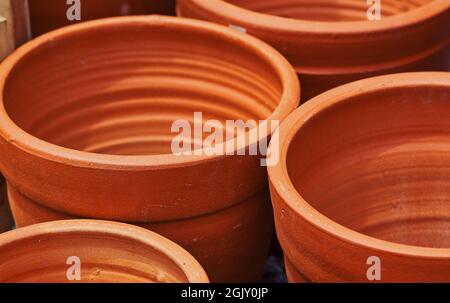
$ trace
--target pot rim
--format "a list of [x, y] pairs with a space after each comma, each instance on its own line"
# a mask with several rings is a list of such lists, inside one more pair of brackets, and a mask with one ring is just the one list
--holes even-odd
[[10, 231], [0, 235], [0, 247], [7, 245], [14, 245], [14, 242], [29, 239], [47, 234], [65, 234], [80, 233], [87, 234], [92, 233], [101, 234], [107, 236], [113, 240], [117, 238], [126, 238], [153, 248], [158, 252], [167, 257], [179, 267], [185, 275], [189, 283], [209, 283], [209, 279], [205, 271], [198, 261], [188, 252], [179, 245], [164, 237], [156, 233], [144, 228], [128, 224], [110, 221], [82, 219], [76, 219], [72, 220], [63, 220], [40, 223]]
[[[19, 48], [0, 64], [0, 122], [0, 136], [16, 147], [30, 154], [53, 161], [80, 167], [121, 170], [155, 170], [163, 168], [189, 166], [217, 160], [231, 155], [185, 155], [179, 156], [172, 154], [148, 155], [114, 155], [86, 152], [57, 145], [38, 138], [21, 129], [9, 116], [4, 105], [4, 94], [5, 84], [15, 65], [32, 52], [50, 41], [59, 38], [67, 38], [73, 34], [97, 29], [134, 24], [139, 25], [149, 25], [155, 27], [171, 26], [172, 27], [212, 33], [225, 40], [238, 41], [246, 48], [252, 51], [274, 69], [279, 79], [282, 89], [282, 93], [278, 105], [269, 117], [248, 133], [258, 132], [258, 128], [268, 129], [268, 120], [282, 120], [287, 117], [290, 112], [296, 108], [300, 100], [300, 85], [294, 68], [278, 51], [259, 39], [229, 28], [209, 22], [185, 18], [154, 15], [148, 16], [124, 16], [107, 18], [84, 22], [58, 29], [42, 35], [30, 41]], [[259, 141], [248, 141], [246, 147]], [[258, 138], [257, 134], [249, 138]], [[236, 155], [236, 145], [234, 149]]]
[[445, 259], [450, 259], [450, 248], [431, 248], [397, 243], [375, 238], [356, 231], [337, 223], [320, 212], [307, 202], [296, 189], [290, 179], [287, 167], [287, 155], [291, 143], [296, 135], [311, 117], [322, 111], [329, 109], [340, 102], [344, 102], [352, 97], [392, 88], [397, 88], [414, 85], [423, 85], [444, 86], [450, 88], [450, 72], [413, 72], [411, 73], [402, 73], [380, 76], [361, 80], [340, 86], [313, 98], [293, 112], [280, 126], [280, 160], [276, 166], [268, 167], [268, 175], [272, 187], [290, 209], [304, 220], [318, 229], [342, 241], [372, 250], [382, 251], [398, 255], [405, 255], [418, 258]]
[[248, 24], [250, 28], [262, 28], [263, 30], [284, 32], [294, 34], [315, 34], [319, 35], [354, 34], [363, 34], [388, 31], [408, 27], [421, 22], [450, 8], [450, 3], [446, 0], [434, 0], [431, 2], [404, 13], [383, 18], [381, 22], [368, 22], [368, 20], [354, 21], [324, 22], [326, 21], [312, 21], [283, 17], [256, 12], [236, 5], [223, 0], [180, 0], [192, 2], [204, 10], [214, 12], [222, 16], [228, 20], [232, 20], [239, 24]]

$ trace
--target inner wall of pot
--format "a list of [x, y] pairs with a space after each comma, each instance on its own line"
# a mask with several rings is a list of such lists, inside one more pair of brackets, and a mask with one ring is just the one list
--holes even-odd
[[150, 247], [139, 242], [125, 238], [92, 233], [93, 234], [54, 234], [42, 235], [31, 238], [23, 238], [7, 245], [2, 246], [0, 250], [0, 282], [30, 282], [34, 283], [47, 282], [55, 283], [70, 282], [66, 273], [75, 273], [71, 269], [75, 262], [69, 257], [78, 257], [81, 265], [81, 280], [76, 282], [88, 282], [108, 283], [112, 282], [153, 283], [159, 283], [188, 282], [186, 275], [170, 258]]
[[[364, 0], [271, 0], [266, 1], [256, 0], [226, 0], [230, 3], [254, 11], [266, 14], [295, 19], [314, 21], [334, 22], [347, 21], [356, 21], [367, 20], [367, 12], [370, 7]], [[433, 1], [434, 0], [381, 0], [381, 15], [386, 17], [395, 15], [410, 11]]]
[[449, 88], [424, 86], [393, 89], [358, 96], [339, 103], [310, 118], [297, 134], [288, 151], [287, 158], [288, 173], [296, 189], [307, 202], [320, 212], [332, 220], [351, 229], [376, 238], [399, 243], [426, 247], [443, 248], [450, 248], [450, 152], [450, 108], [448, 102]]
[[[171, 153], [171, 141], [181, 133], [180, 129], [172, 131], [172, 122], [181, 119], [191, 122], [191, 141], [193, 150], [202, 142], [194, 142], [194, 112], [203, 112], [202, 121], [217, 120], [226, 125], [225, 120], [263, 120], [270, 116], [278, 105], [282, 92], [282, 84], [271, 64], [254, 50], [239, 41], [201, 30], [165, 24], [157, 25], [147, 22], [124, 23], [81, 30], [49, 39], [19, 61], [7, 79], [4, 94], [5, 107], [12, 120], [21, 128], [34, 136], [51, 143], [73, 149], [95, 153], [118, 155], [147, 155]], [[240, 134], [236, 130], [223, 127], [221, 131], [226, 139], [226, 134]], [[204, 131], [201, 135], [205, 139], [211, 132]]]

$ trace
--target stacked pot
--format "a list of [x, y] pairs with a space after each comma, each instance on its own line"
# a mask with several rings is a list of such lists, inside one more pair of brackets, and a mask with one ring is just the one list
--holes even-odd
[[382, 0], [380, 20], [368, 21], [372, 10], [365, 1], [351, 0], [340, 1], [334, 0], [311, 1], [307, 0], [227, 0], [178, 0], [178, 12], [180, 16], [200, 19], [215, 22], [241, 30], [260, 38], [279, 50], [292, 64], [299, 75], [302, 86], [302, 98], [303, 102], [331, 88], [359, 79], [383, 74], [410, 71], [433, 70], [449, 71], [450, 66], [449, 46], [450, 36], [450, 4], [448, 0], [425, 0], [421, 1], [399, 0]]
[[361, 80], [332, 90], [312, 99], [293, 113], [280, 128], [281, 154], [280, 165], [268, 168], [278, 236], [285, 252], [287, 271], [290, 281], [344, 282], [349, 281], [367, 282], [373, 280], [387, 282], [450, 282], [450, 203], [449, 176], [450, 124], [449, 119], [450, 73], [425, 72], [390, 75]]
[[[177, 134], [171, 131], [173, 122], [181, 118], [194, 126], [194, 112], [202, 112], [205, 120], [254, 120], [266, 124], [283, 119], [299, 105], [299, 86], [295, 72], [282, 56], [263, 42], [233, 30], [200, 21], [158, 16], [113, 18], [83, 23], [51, 32], [28, 43], [3, 62], [0, 73], [2, 103], [0, 113], [0, 169], [7, 179], [10, 202], [18, 227], [57, 219], [86, 218], [119, 221], [143, 226], [157, 232], [183, 246], [202, 264], [211, 280], [220, 282], [257, 281], [261, 278], [273, 229], [273, 220], [268, 191], [266, 169], [260, 165], [260, 155], [242, 156], [236, 151], [222, 155], [177, 155], [172, 153], [171, 144]], [[246, 142], [245, 149], [268, 139], [269, 134]]]

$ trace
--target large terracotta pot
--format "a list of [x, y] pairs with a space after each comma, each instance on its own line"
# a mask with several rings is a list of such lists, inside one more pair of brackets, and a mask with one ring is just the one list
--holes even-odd
[[0, 233], [10, 230], [14, 223], [12, 219], [11, 213], [7, 199], [6, 194], [6, 184], [4, 179], [0, 174]]
[[[147, 15], [152, 14], [175, 15], [175, 0], [80, 0], [81, 21], [86, 21], [103, 18], [125, 15]], [[67, 11], [73, 5], [68, 5], [66, 0], [29, 0], [30, 18], [32, 33], [34, 37], [55, 29], [65, 26], [71, 25], [80, 21], [69, 21], [67, 17]]]
[[66, 282], [97, 283], [110, 282], [169, 283], [180, 282], [207, 283], [208, 279], [205, 272], [199, 263], [186, 251], [174, 243], [148, 230], [130, 225], [112, 222], [89, 220], [68, 220], [38, 224], [8, 232], [0, 235], [0, 282], [25, 282], [38, 283], [43, 282], [62, 283]]
[[389, 75], [362, 80], [336, 88], [313, 99], [296, 110], [281, 126], [280, 165], [268, 168], [277, 233], [285, 253], [289, 281], [339, 282], [350, 281], [367, 282], [381, 272], [381, 282], [450, 282], [450, 156], [450, 73], [425, 72]]
[[[269, 242], [272, 225], [268, 200], [266, 169], [260, 165], [260, 156], [241, 156], [235, 151], [229, 155], [180, 156], [171, 153], [171, 144], [176, 135], [171, 132], [172, 121], [182, 118], [192, 122], [195, 111], [203, 112], [205, 119], [247, 119], [264, 120], [252, 132], [257, 131], [272, 120], [283, 120], [299, 103], [299, 85], [294, 70], [282, 56], [266, 44], [249, 36], [214, 24], [179, 18], [153, 16], [149, 17], [121, 17], [89, 22], [61, 29], [31, 41], [13, 54], [0, 66], [0, 91], [3, 101], [0, 108], [0, 169], [6, 177], [13, 201], [25, 197], [32, 203], [71, 217], [90, 218], [163, 226], [165, 235], [186, 247], [195, 246], [195, 256], [206, 269], [212, 281], [254, 281], [261, 271]], [[17, 207], [13, 206], [18, 225], [23, 226], [31, 221], [21, 221]], [[178, 227], [177, 220], [193, 229], [191, 234]], [[246, 147], [265, 140], [268, 136], [248, 141]], [[221, 243], [222, 234], [229, 238]], [[257, 217], [253, 214], [268, 214]]]
[[366, 14], [370, 7], [363, 0], [323, 0], [319, 1], [299, 0], [179, 0], [178, 5], [178, 15], [201, 19], [236, 27], [264, 40], [276, 48], [288, 58], [300, 75], [302, 86], [302, 101], [306, 100], [336, 86], [356, 80], [372, 76], [403, 71], [448, 70], [450, 59], [449, 45], [450, 37], [450, 0], [423, 0], [419, 1], [401, 0], [381, 0], [382, 17], [381, 21], [368, 21]]

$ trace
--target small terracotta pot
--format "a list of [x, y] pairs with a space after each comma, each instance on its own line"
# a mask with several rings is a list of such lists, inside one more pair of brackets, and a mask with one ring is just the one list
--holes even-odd
[[81, 21], [74, 20], [70, 22], [67, 17], [67, 11], [72, 5], [66, 4], [66, 0], [29, 0], [30, 18], [32, 34], [35, 37], [52, 30], [77, 23], [102, 18], [126, 15], [148, 15], [152, 14], [171, 15], [175, 15], [175, 0], [81, 0], [81, 11]]
[[14, 223], [12, 219], [12, 218], [9, 206], [6, 195], [6, 184], [4, 179], [0, 174], [0, 233], [10, 230]]
[[[369, 282], [366, 273], [381, 269], [381, 282], [450, 282], [450, 122], [449, 118], [450, 73], [426, 72], [389, 75], [362, 80], [336, 88], [313, 99], [299, 108], [280, 126], [280, 165], [268, 168], [277, 232], [286, 257], [286, 265], [290, 281], [338, 282], [347, 281]], [[369, 265], [379, 265], [368, 257], [378, 257], [381, 261], [381, 268], [374, 268]]]
[[[115, 282], [124, 283], [134, 282], [145, 283], [174, 283], [178, 282], [207, 283], [208, 279], [205, 272], [198, 262], [186, 251], [174, 243], [146, 229], [126, 224], [105, 221], [85, 220], [67, 220], [34, 225], [5, 233], [0, 236], [0, 282], [25, 282], [38, 283], [42, 282], [59, 283], [69, 282], [94, 283]], [[80, 274], [77, 278], [75, 267], [71, 269], [75, 264], [80, 265]]]
[[[11, 55], [0, 67], [0, 91], [3, 101], [0, 108], [0, 168], [8, 182], [8, 187], [36, 204], [71, 217], [103, 219], [139, 224], [170, 223], [174, 230], [165, 234], [181, 244], [197, 239], [195, 256], [205, 267], [212, 281], [248, 281], [260, 273], [263, 265], [259, 263], [267, 253], [272, 222], [269, 216], [254, 218], [253, 213], [269, 213], [268, 195], [260, 193], [267, 190], [267, 170], [260, 165], [260, 156], [227, 155], [179, 156], [171, 153], [171, 143], [176, 134], [171, 132], [172, 122], [178, 119], [193, 120], [194, 112], [203, 112], [204, 118], [222, 121], [226, 119], [263, 120], [254, 131], [273, 120], [283, 120], [299, 103], [299, 86], [295, 72], [286, 60], [268, 45], [247, 35], [213, 24], [181, 18], [151, 16], [147, 17], [121, 17], [88, 22], [51, 32], [30, 42]], [[184, 231], [176, 226], [176, 221], [190, 222], [199, 235], [184, 239]], [[224, 247], [214, 255], [215, 261], [211, 261], [212, 239], [217, 247]], [[219, 245], [219, 235], [229, 235], [229, 240]], [[29, 224], [20, 220], [14, 206], [15, 217], [20, 225]], [[255, 246], [244, 251], [246, 241]], [[251, 139], [246, 147], [261, 141]], [[211, 221], [216, 215], [222, 217], [221, 221]], [[207, 226], [200, 225], [204, 218], [208, 222]], [[26, 85], [27, 78], [36, 80]]]
[[345, 83], [372, 76], [397, 72], [431, 70], [448, 70], [450, 59], [450, 2], [446, 0], [424, 0], [420, 1], [400, 0], [382, 0], [381, 21], [368, 21], [366, 14], [369, 8], [365, 1], [337, 0], [312, 1], [308, 0], [227, 0], [178, 0], [178, 14], [182, 16], [201, 19], [236, 27], [268, 42], [288, 58], [300, 75], [302, 86], [302, 100], [305, 101], [327, 90]]

